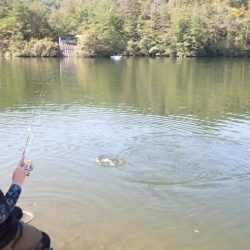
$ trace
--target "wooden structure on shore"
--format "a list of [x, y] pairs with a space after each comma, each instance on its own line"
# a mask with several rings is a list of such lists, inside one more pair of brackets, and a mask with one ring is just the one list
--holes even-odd
[[66, 57], [73, 57], [75, 53], [76, 44], [76, 40], [74, 36], [72, 35], [60, 35], [59, 38], [59, 45], [62, 55]]

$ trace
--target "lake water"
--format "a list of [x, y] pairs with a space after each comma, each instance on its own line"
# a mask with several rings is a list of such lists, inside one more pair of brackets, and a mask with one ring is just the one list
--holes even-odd
[[[45, 231], [51, 236], [53, 246], [55, 250], [94, 250], [98, 249], [113, 250], [249, 250], [250, 243], [250, 59], [123, 59], [119, 62], [108, 59], [67, 59], [0, 59], [0, 179], [1, 187], [5, 192], [9, 186], [12, 172], [25, 144], [28, 127], [40, 93], [45, 84], [45, 91], [35, 118], [31, 141], [26, 157], [33, 160], [35, 168], [24, 184], [22, 194], [18, 204], [24, 209], [36, 214], [32, 224]], [[123, 160], [123, 164], [117, 167], [101, 166], [94, 161], [100, 155]]]

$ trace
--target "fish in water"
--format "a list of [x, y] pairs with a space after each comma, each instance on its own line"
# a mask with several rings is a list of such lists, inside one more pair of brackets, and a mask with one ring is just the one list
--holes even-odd
[[98, 156], [100, 157], [96, 158], [96, 163], [102, 166], [107, 166], [114, 167], [119, 166], [123, 164], [123, 161], [119, 159], [106, 157], [107, 156]]

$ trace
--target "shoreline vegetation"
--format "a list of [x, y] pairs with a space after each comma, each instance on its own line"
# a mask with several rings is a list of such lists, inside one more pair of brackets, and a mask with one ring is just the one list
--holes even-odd
[[58, 42], [58, 36], [64, 34], [78, 36], [74, 54], [77, 57], [93, 57], [117, 55], [132, 56], [171, 57], [250, 57], [250, 0], [139, 0], [15, 0], [0, 0], [0, 57], [62, 57]]

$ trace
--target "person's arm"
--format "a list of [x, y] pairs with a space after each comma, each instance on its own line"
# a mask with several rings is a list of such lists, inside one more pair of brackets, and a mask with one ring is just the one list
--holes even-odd
[[2, 192], [0, 192], [0, 223], [2, 223], [7, 220], [13, 210], [21, 192], [21, 187], [25, 179], [26, 175], [25, 168], [23, 167], [24, 165], [24, 157], [22, 157], [17, 166], [13, 174], [12, 179], [12, 184], [5, 196], [4, 196]]
[[20, 186], [16, 184], [12, 184], [5, 196], [2, 195], [4, 194], [0, 194], [1, 196], [0, 201], [0, 224], [6, 221], [9, 217], [14, 208], [19, 197], [21, 192], [21, 188]]

